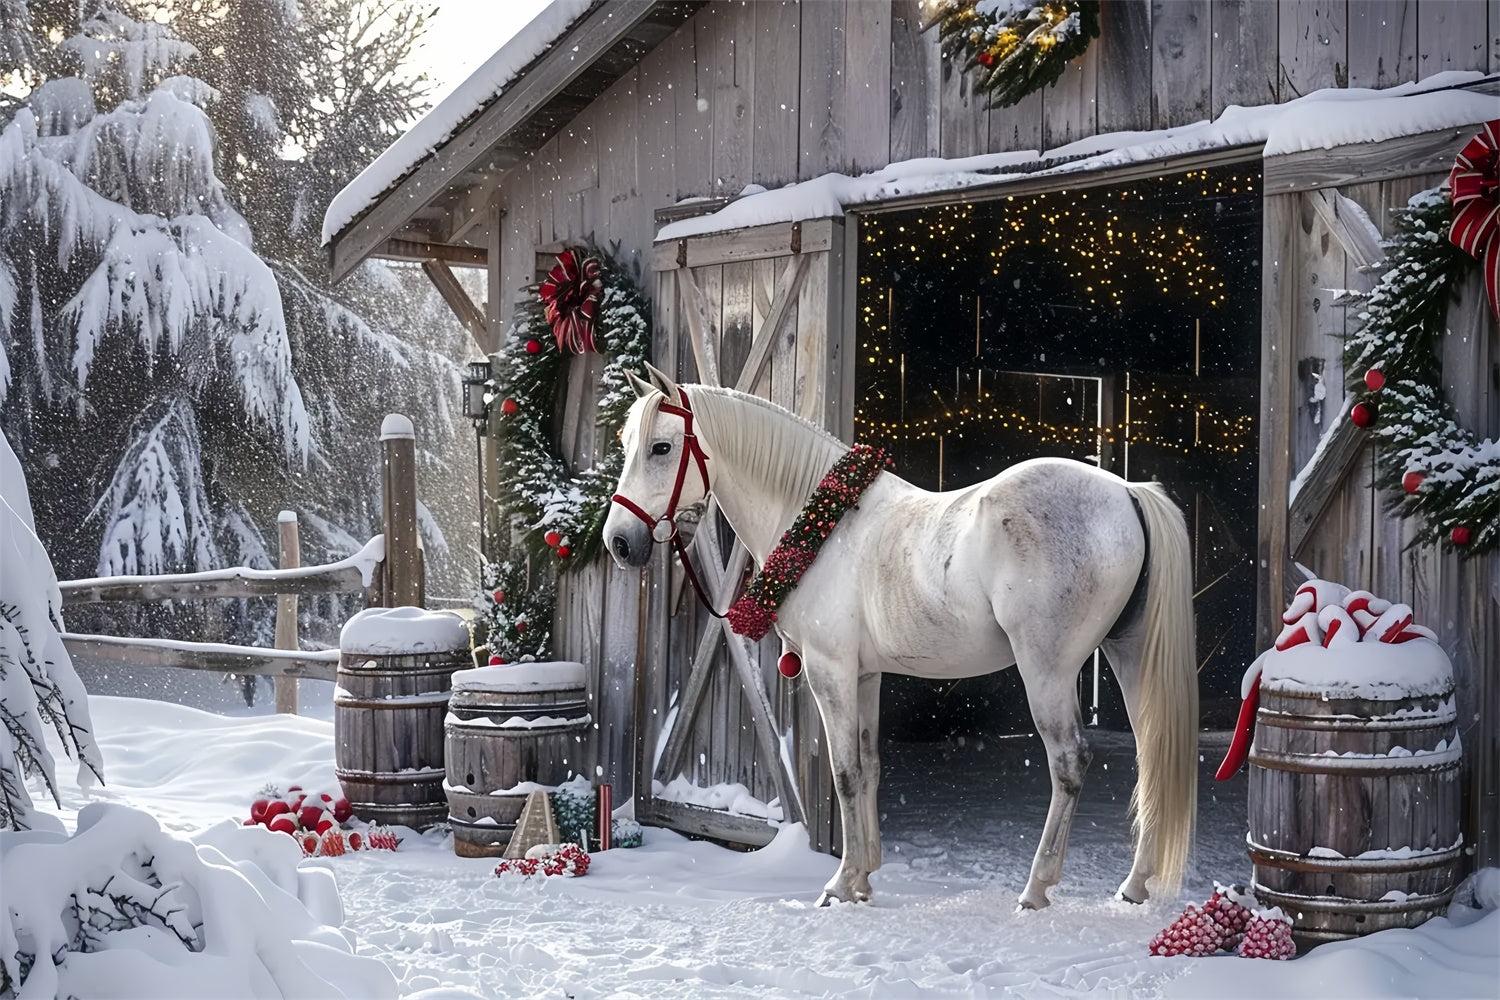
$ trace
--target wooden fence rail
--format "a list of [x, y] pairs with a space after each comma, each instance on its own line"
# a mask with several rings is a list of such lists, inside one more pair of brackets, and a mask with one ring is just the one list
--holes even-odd
[[199, 669], [216, 672], [331, 681], [335, 679], [339, 653], [336, 649], [310, 652], [264, 649], [254, 647], [160, 639], [145, 639], [86, 634], [62, 633], [62, 639], [71, 656], [102, 660], [122, 661], [137, 666], [160, 666]]

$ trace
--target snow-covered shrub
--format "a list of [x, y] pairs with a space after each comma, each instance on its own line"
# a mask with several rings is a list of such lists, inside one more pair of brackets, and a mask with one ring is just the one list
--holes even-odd
[[258, 828], [217, 827], [205, 833], [202, 847], [164, 832], [148, 813], [114, 803], [93, 803], [79, 813], [76, 835], [53, 832], [0, 833], [0, 879], [8, 899], [0, 929], [0, 996], [114, 996], [395, 997], [398, 988], [390, 971], [377, 960], [356, 957], [348, 940], [330, 924], [342, 922], [342, 911], [326, 871], [298, 871], [301, 850], [289, 839]]
[[102, 765], [91, 735], [86, 694], [59, 635], [61, 596], [50, 559], [35, 534], [28, 491], [17, 458], [4, 437], [0, 435], [0, 721], [6, 733], [0, 737], [0, 830], [24, 830], [33, 826], [32, 803], [25, 779], [39, 777], [56, 797], [54, 760], [45, 740], [45, 729], [52, 728], [65, 751], [79, 759], [81, 785], [102, 777]]

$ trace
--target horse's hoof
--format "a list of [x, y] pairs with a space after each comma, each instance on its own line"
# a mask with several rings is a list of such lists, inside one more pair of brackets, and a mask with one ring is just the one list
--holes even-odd
[[1051, 905], [1045, 894], [1024, 894], [1019, 898], [1016, 912], [1040, 910]]
[[835, 902], [843, 902], [825, 890], [820, 896], [817, 901], [816, 906], [820, 908], [830, 907]]
[[1145, 901], [1144, 899], [1139, 900], [1132, 898], [1124, 893], [1123, 891], [1118, 891], [1115, 895], [1115, 899], [1136, 905], [1143, 905]]

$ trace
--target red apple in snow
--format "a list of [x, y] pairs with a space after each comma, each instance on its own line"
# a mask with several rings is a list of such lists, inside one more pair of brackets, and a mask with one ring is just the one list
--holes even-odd
[[269, 801], [264, 811], [263, 821], [268, 823], [273, 819], [280, 815], [290, 813], [291, 807], [287, 801], [280, 799], [274, 799]]
[[346, 822], [351, 819], [353, 814], [352, 805], [347, 798], [342, 796], [334, 800], [332, 807], [332, 811], [335, 819], [341, 824]]
[[267, 825], [272, 831], [294, 834], [296, 833], [296, 824], [290, 814], [282, 813], [271, 818]]
[[261, 823], [266, 817], [266, 812], [269, 805], [269, 800], [264, 798], [258, 798], [252, 802], [250, 809], [250, 821], [253, 823]]
[[297, 812], [298, 821], [303, 828], [310, 830], [315, 828], [317, 823], [325, 810], [319, 805], [309, 803], [304, 805]]

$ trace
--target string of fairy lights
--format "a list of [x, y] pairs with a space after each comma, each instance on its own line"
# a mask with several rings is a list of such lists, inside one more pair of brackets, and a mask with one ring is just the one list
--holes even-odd
[[[986, 261], [990, 278], [1004, 279], [1010, 259], [1021, 253], [1034, 262], [1039, 252], [1073, 287], [1076, 305], [1118, 310], [1148, 292], [1211, 310], [1224, 305], [1228, 278], [1214, 261], [1212, 235], [1203, 231], [1205, 199], [1258, 192], [1258, 175], [1220, 168], [1116, 188], [1018, 195], [983, 204], [957, 203], [926, 209], [917, 215], [871, 216], [863, 224], [860, 305], [862, 382], [869, 388], [855, 415], [857, 438], [877, 444], [937, 442], [975, 432], [1009, 431], [1026, 435], [1039, 446], [1059, 445], [1086, 453], [1115, 446], [1146, 445], [1183, 453], [1203, 451], [1231, 456], [1255, 447], [1255, 418], [1250, 412], [1224, 412], [1210, 399], [1148, 380], [1125, 393], [1125, 419], [1110, 426], [1085, 419], [1050, 421], [1034, 410], [1017, 408], [1013, 393], [996, 394], [1001, 378], [1017, 376], [982, 364], [985, 321], [979, 289], [974, 295], [974, 363], [956, 371], [952, 397], [924, 385], [907, 397], [906, 353], [891, 342], [894, 288], [877, 291], [875, 281], [887, 268], [910, 266], [974, 274], [976, 258]], [[1200, 375], [1201, 329], [1194, 329], [1193, 374]], [[1135, 207], [1150, 201], [1153, 212]], [[900, 394], [895, 406], [887, 392]]]

